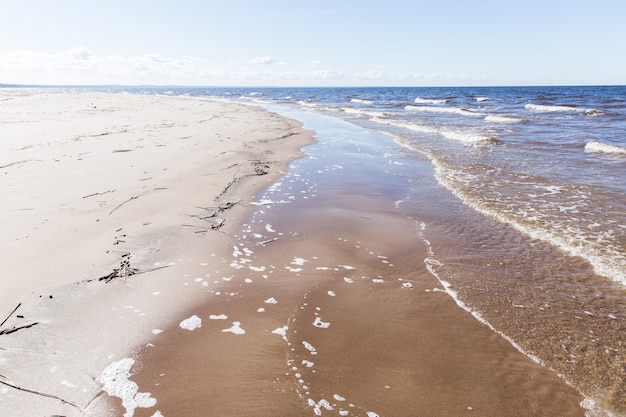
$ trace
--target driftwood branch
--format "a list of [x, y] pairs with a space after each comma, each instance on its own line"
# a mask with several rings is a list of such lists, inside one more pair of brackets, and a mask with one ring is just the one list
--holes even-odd
[[71, 402], [54, 395], [41, 392], [21, 387], [15, 384], [2, 375], [0, 377], [7, 381], [0, 380], [0, 384], [2, 384], [15, 389], [21, 391], [41, 396], [49, 398], [58, 400], [65, 404], [72, 406], [80, 410], [83, 410], [79, 406]]
[[14, 309], [5, 319], [1, 324], [0, 322], [0, 327], [4, 325], [14, 313], [18, 310], [21, 305], [21, 303], [18, 303], [18, 304]]
[[128, 279], [130, 276], [150, 272], [168, 267], [167, 265], [143, 270], [136, 268], [131, 267], [130, 262], [130, 258], [132, 257], [130, 253], [123, 253], [122, 256], [122, 260], [119, 268], [114, 268], [112, 272], [99, 278], [98, 277], [98, 281], [104, 281], [105, 283], [109, 283], [115, 279], [120, 278]]
[[26, 325], [14, 327], [10, 329], [0, 330], [0, 335], [5, 335], [13, 333], [19, 330], [29, 328], [34, 326], [38, 324], [38, 322], [34, 322]]
[[[11, 328], [5, 329], [1, 329], [1, 328], [12, 316], [19, 308], [22, 304], [20, 302], [4, 320], [0, 325], [0, 336], [10, 334], [20, 330], [32, 327], [38, 324], [38, 322], [36, 322], [24, 325], [18, 326], [14, 326]], [[19, 316], [17, 317], [21, 317], [23, 316]]]
[[263, 246], [267, 244], [278, 240], [279, 238], [277, 237], [275, 238], [274, 238], [257, 243], [260, 245], [264, 245]]
[[124, 201], [112, 209], [109, 213], [109, 215], [110, 215], [124, 205], [129, 202], [136, 199], [145, 194], [146, 193], [143, 193], [138, 195], [130, 197], [130, 198]]

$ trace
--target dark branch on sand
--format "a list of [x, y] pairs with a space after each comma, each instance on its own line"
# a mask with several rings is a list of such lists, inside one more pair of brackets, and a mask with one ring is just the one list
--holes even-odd
[[32, 327], [38, 324], [38, 322], [34, 322], [26, 325], [14, 327], [10, 329], [0, 330], [0, 335], [5, 335], [13, 333], [20, 330]]
[[78, 409], [82, 409], [78, 405], [54, 395], [40, 392], [21, 387], [13, 383], [7, 378], [0, 374], [0, 377], [8, 381], [0, 380], [0, 384], [2, 384], [15, 389], [21, 391], [41, 396], [49, 398], [58, 400], [65, 404], [72, 406]]
[[[0, 329], [0, 335], [5, 335], [13, 333], [22, 329], [24, 329], [32, 327], [38, 324], [38, 322], [28, 324], [19, 326], [13, 326], [12, 328], [6, 329]], [[20, 302], [13, 310], [5, 319], [1, 324], [0, 322], [0, 328], [6, 323], [19, 308], [22, 304]], [[17, 316], [20, 317], [22, 316]]]
[[[104, 281], [105, 283], [109, 283], [115, 279], [120, 278], [128, 279], [130, 276], [150, 272], [168, 267], [167, 265], [143, 270], [136, 268], [131, 267], [130, 263], [131, 253], [124, 253], [122, 256], [122, 260], [119, 268], [114, 268], [112, 272], [99, 278], [98, 277], [98, 281]], [[86, 282], [92, 281], [91, 279]]]
[[18, 303], [18, 304], [14, 309], [5, 319], [1, 324], [0, 322], [0, 327], [4, 325], [14, 313], [18, 310], [21, 305], [21, 303]]
[[122, 206], [127, 203], [140, 197], [142, 195], [136, 195], [138, 196], [133, 196], [131, 197], [127, 200], [121, 203], [114, 208], [109, 212], [109, 216], [110, 215], [117, 210]]

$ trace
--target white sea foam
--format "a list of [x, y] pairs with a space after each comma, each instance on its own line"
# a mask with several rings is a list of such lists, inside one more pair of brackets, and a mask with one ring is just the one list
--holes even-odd
[[308, 342], [304, 341], [302, 343], [305, 348], [313, 355], [317, 355], [317, 352], [314, 346]]
[[589, 115], [596, 115], [604, 113], [599, 110], [595, 109], [591, 109], [564, 105], [541, 105], [529, 103], [524, 106], [527, 110], [538, 112], [568, 112], [585, 113]]
[[106, 392], [110, 396], [118, 397], [122, 399], [122, 404], [126, 410], [124, 417], [133, 417], [136, 408], [147, 408], [154, 407], [158, 401], [154, 398], [152, 398], [150, 393], [142, 393], [138, 392], [139, 386], [134, 382], [129, 380], [130, 376], [130, 371], [135, 364], [135, 360], [131, 358], [125, 358], [107, 366], [103, 371], [99, 379], [103, 386], [102, 390]]
[[194, 315], [180, 322], [179, 326], [183, 329], [189, 330], [192, 331], [196, 329], [197, 328], [201, 327], [202, 322], [200, 318], [196, 315]]
[[233, 326], [232, 327], [227, 329], [223, 329], [222, 332], [230, 332], [237, 335], [242, 335], [246, 333], [245, 330], [240, 327], [241, 325], [241, 323], [236, 321], [237, 322], [233, 322]]
[[585, 152], [592, 152], [614, 154], [626, 154], [626, 147], [611, 144], [599, 141], [589, 141], [585, 146]]
[[374, 103], [372, 100], [362, 99], [356, 98], [352, 98], [350, 101], [354, 103], [365, 104], [366, 104], [370, 105]]
[[226, 320], [228, 318], [226, 314], [221, 314], [219, 315], [210, 315], [209, 318], [211, 320]]
[[519, 123], [523, 121], [524, 120], [507, 116], [489, 115], [484, 118], [485, 121], [495, 123]]
[[406, 110], [436, 113], [444, 113], [457, 114], [466, 116], [481, 117], [485, 117], [486, 115], [482, 113], [474, 112], [463, 108], [451, 107], [444, 107], [422, 106], [408, 105], [404, 107]]
[[294, 257], [293, 261], [290, 263], [292, 264], [300, 266], [304, 265], [305, 262], [309, 262], [309, 261], [302, 258]]
[[489, 98], [487, 97], [477, 97], [474, 99], [478, 102], [484, 102], [489, 100]]
[[437, 105], [444, 104], [448, 101], [445, 99], [428, 99], [418, 97], [414, 99], [414, 102], [420, 104], [433, 104]]
[[273, 297], [271, 297], [267, 299], [264, 302], [267, 304], [276, 304], [278, 303], [276, 299]]
[[386, 118], [390, 116], [390, 114], [389, 113], [367, 110], [359, 109], [351, 107], [345, 107], [341, 109], [344, 113], [361, 115], [371, 117], [375, 117]]
[[314, 326], [320, 328], [326, 329], [330, 327], [330, 323], [328, 322], [324, 322], [318, 317], [316, 317], [313, 323]]
[[272, 331], [272, 334], [274, 334], [282, 336], [283, 340], [286, 342], [288, 342], [287, 335], [288, 326], [286, 325], [284, 326], [276, 329]]
[[414, 123], [400, 122], [382, 119], [374, 119], [378, 123], [391, 125], [411, 130], [420, 133], [439, 135], [447, 139], [454, 140], [459, 142], [470, 143], [490, 142], [497, 141], [494, 137], [476, 134], [464, 131], [457, 131], [446, 129], [439, 129], [432, 127]]

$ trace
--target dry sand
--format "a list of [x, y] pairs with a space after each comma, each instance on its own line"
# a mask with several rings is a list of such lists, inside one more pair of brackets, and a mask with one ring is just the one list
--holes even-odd
[[[227, 246], [229, 223], [236, 224], [254, 193], [277, 179], [287, 169], [289, 161], [299, 156], [299, 148], [313, 139], [296, 122], [247, 106], [183, 98], [136, 95], [16, 90], [0, 90], [0, 170], [3, 192], [0, 208], [2, 279], [0, 295], [0, 321], [7, 319], [0, 330], [0, 414], [1, 416], [44, 416], [112, 415], [110, 397], [102, 391], [103, 370], [112, 363], [131, 356], [189, 306], [201, 303], [201, 295], [194, 284], [195, 279], [206, 275], [208, 266], [222, 258]], [[225, 221], [220, 230], [212, 229]], [[109, 275], [113, 280], [98, 280]]]

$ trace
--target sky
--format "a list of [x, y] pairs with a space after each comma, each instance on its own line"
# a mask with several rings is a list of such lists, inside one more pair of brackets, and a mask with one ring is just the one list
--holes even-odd
[[0, 84], [98, 85], [261, 86], [454, 86], [541, 85], [626, 85], [626, 0], [614, 0], [306, 0], [0, 0]]

